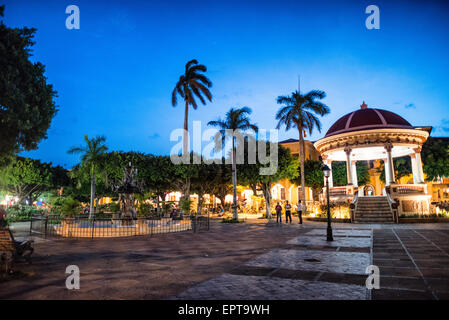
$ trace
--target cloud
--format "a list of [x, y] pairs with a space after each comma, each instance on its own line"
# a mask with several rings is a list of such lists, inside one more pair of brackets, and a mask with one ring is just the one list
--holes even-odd
[[408, 103], [410, 104], [406, 104], [405, 107], [407, 109], [416, 109], [416, 107], [414, 103]]

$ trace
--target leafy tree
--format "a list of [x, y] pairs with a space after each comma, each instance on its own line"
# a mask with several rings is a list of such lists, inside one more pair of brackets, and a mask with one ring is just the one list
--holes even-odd
[[[324, 185], [324, 175], [322, 169], [323, 165], [321, 161], [313, 160], [306, 160], [304, 164], [305, 178], [305, 186], [309, 187], [313, 190], [314, 199], [317, 200], [318, 195], [321, 189]], [[300, 173], [292, 179], [290, 179], [291, 182], [299, 186], [301, 182], [301, 177]]]
[[202, 162], [199, 164], [193, 164], [196, 170], [195, 175], [191, 179], [192, 186], [192, 190], [198, 195], [197, 213], [201, 213], [204, 200], [203, 198], [205, 194], [212, 194], [216, 185], [215, 178], [220, 168], [220, 165], [213, 163], [209, 164]]
[[82, 154], [81, 158], [83, 163], [90, 168], [91, 178], [91, 188], [90, 205], [90, 209], [89, 218], [92, 218], [95, 208], [94, 209], [95, 191], [95, 175], [96, 169], [100, 167], [101, 163], [102, 156], [105, 152], [107, 150], [107, 146], [104, 144], [106, 140], [104, 136], [98, 136], [89, 140], [88, 135], [84, 135], [85, 142], [84, 146], [77, 147], [73, 147], [67, 151], [70, 154]]
[[[393, 159], [395, 174], [395, 178], [398, 180], [403, 177], [412, 174], [412, 170], [410, 156], [405, 156], [407, 157], [401, 157]], [[385, 182], [385, 166], [383, 162], [382, 160], [382, 162], [379, 171], [381, 172], [380, 179]]]
[[[20, 151], [36, 149], [39, 142], [46, 137], [46, 133], [57, 110], [53, 100], [56, 95], [52, 85], [47, 83], [47, 79], [44, 75], [45, 71], [44, 65], [39, 62], [31, 62], [33, 40], [36, 29], [32, 28], [9, 28], [0, 20], [0, 164], [3, 165], [12, 160], [11, 155]], [[4, 6], [0, 6], [0, 17], [3, 17]]]
[[[346, 162], [340, 161], [332, 162], [332, 172], [333, 182], [334, 186], [343, 186], [347, 185], [347, 181]], [[363, 185], [368, 184], [370, 180], [369, 171], [369, 167], [366, 161], [358, 161], [356, 164], [357, 177], [358, 185]]]
[[[300, 166], [301, 187], [304, 191], [305, 183], [305, 161], [304, 134], [307, 129], [311, 135], [315, 127], [321, 133], [321, 123], [317, 116], [324, 116], [330, 112], [328, 106], [316, 100], [325, 98], [326, 94], [322, 91], [317, 90], [313, 90], [305, 94], [301, 94], [300, 91], [295, 91], [289, 96], [279, 96], [277, 99], [277, 103], [283, 105], [278, 111], [275, 118], [278, 120], [277, 128], [279, 129], [284, 124], [287, 132], [291, 128], [297, 128], [299, 135], [299, 146], [300, 152], [299, 154]], [[305, 196], [305, 192], [302, 192], [302, 202], [306, 205]], [[305, 212], [307, 209], [305, 205]]]
[[[226, 114], [225, 118], [209, 122], [207, 126], [212, 126], [218, 128], [220, 132], [222, 144], [224, 144], [226, 138], [232, 138], [232, 171], [233, 193], [233, 218], [238, 220], [237, 205], [237, 177], [236, 154], [236, 141], [237, 135], [241, 135], [245, 131], [251, 130], [258, 133], [258, 128], [256, 124], [251, 124], [249, 116], [252, 112], [251, 108], [246, 107], [241, 108], [231, 108]], [[228, 136], [230, 131], [232, 136]]]
[[[292, 156], [289, 149], [283, 147], [278, 144], [278, 165], [275, 173], [268, 175], [261, 175], [259, 169], [269, 167], [269, 164], [263, 164], [259, 162], [259, 157], [257, 157], [256, 165], [247, 163], [239, 165], [240, 176], [240, 180], [242, 184], [250, 186], [253, 191], [254, 195], [259, 196], [261, 191], [266, 203], [266, 214], [267, 218], [271, 218], [271, 189], [273, 184], [283, 179], [292, 179], [297, 175], [299, 163]], [[267, 156], [270, 156], [270, 143], [266, 142], [265, 146]], [[248, 159], [247, 154], [248, 148], [245, 148], [245, 159]], [[258, 152], [262, 152], [259, 149]]]
[[181, 75], [172, 93], [172, 106], [177, 106], [177, 98], [178, 94], [183, 100], [184, 98], [185, 105], [184, 126], [183, 153], [188, 153], [188, 118], [189, 104], [196, 110], [198, 106], [195, 97], [199, 99], [203, 105], [207, 104], [205, 99], [212, 101], [212, 96], [209, 89], [212, 85], [212, 83], [203, 73], [207, 72], [207, 67], [205, 65], [199, 64], [197, 60], [193, 59], [188, 62], [185, 66], [185, 71], [183, 75]]
[[22, 203], [27, 199], [31, 204], [45, 191], [50, 190], [53, 185], [51, 164], [47, 163], [42, 163], [38, 160], [30, 159], [31, 158], [16, 157], [15, 159], [0, 171], [0, 187], [4, 190], [11, 193], [18, 198], [18, 202]]
[[231, 166], [225, 163], [225, 159], [222, 157], [221, 163], [216, 165], [216, 171], [215, 175], [212, 180], [213, 184], [212, 188], [211, 193], [220, 200], [224, 209], [226, 195], [232, 192], [233, 188], [232, 183], [232, 173]]
[[422, 158], [423, 166], [423, 170], [426, 175], [426, 180], [431, 181], [439, 177], [449, 177], [449, 138], [439, 138], [429, 137], [425, 144], [423, 145], [421, 154]]

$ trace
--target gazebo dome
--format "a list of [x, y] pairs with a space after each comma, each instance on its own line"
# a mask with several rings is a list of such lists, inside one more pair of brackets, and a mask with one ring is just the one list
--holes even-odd
[[330, 128], [324, 137], [328, 137], [333, 135], [355, 131], [388, 128], [392, 128], [413, 129], [413, 126], [406, 120], [400, 116], [392, 112], [386, 110], [374, 108], [368, 108], [364, 101], [360, 109], [345, 115], [336, 121]]

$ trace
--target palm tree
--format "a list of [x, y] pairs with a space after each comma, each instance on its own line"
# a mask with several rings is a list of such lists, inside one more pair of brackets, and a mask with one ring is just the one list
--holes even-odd
[[289, 96], [279, 96], [277, 99], [277, 103], [283, 105], [278, 111], [275, 118], [278, 120], [277, 129], [278, 129], [283, 125], [285, 125], [287, 131], [293, 127], [298, 129], [299, 135], [299, 144], [300, 152], [299, 156], [300, 164], [301, 187], [302, 193], [302, 202], [304, 206], [304, 211], [307, 211], [304, 188], [305, 188], [305, 181], [304, 164], [305, 160], [304, 151], [304, 139], [305, 131], [308, 129], [310, 136], [315, 126], [320, 133], [321, 131], [321, 123], [316, 115], [324, 116], [330, 112], [329, 107], [315, 99], [322, 99], [326, 97], [325, 92], [318, 90], [313, 90], [305, 94], [301, 94], [300, 91], [295, 91]]
[[252, 124], [249, 119], [248, 115], [252, 113], [251, 109], [247, 107], [241, 108], [231, 108], [226, 114], [225, 119], [219, 119], [215, 121], [210, 121], [207, 126], [212, 126], [220, 129], [220, 133], [222, 138], [222, 144], [226, 138], [226, 135], [230, 132], [226, 130], [232, 130], [231, 136], [232, 140], [232, 172], [233, 194], [233, 215], [234, 219], [238, 220], [237, 205], [237, 178], [236, 155], [236, 135], [242, 131], [251, 130], [257, 133], [258, 129], [257, 124]]
[[89, 139], [87, 135], [84, 135], [85, 142], [84, 146], [77, 147], [73, 147], [67, 151], [71, 154], [81, 153], [82, 155], [81, 159], [83, 163], [90, 167], [91, 175], [91, 190], [90, 209], [89, 218], [92, 218], [94, 213], [95, 186], [95, 171], [98, 167], [101, 161], [101, 157], [105, 152], [107, 150], [107, 146], [104, 144], [106, 140], [104, 136], [96, 136], [95, 138]]
[[185, 105], [184, 126], [183, 149], [183, 154], [188, 153], [188, 116], [189, 104], [196, 110], [198, 106], [195, 97], [197, 97], [202, 103], [203, 105], [207, 104], [205, 98], [210, 101], [212, 101], [212, 96], [209, 89], [212, 85], [212, 83], [203, 73], [207, 71], [207, 67], [201, 64], [198, 64], [198, 60], [192, 59], [185, 66], [185, 73], [181, 75], [172, 93], [172, 106], [177, 106], [177, 95], [184, 99]]

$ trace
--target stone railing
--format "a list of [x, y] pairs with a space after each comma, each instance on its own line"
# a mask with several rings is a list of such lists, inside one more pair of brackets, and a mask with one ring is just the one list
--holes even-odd
[[391, 185], [386, 187], [386, 189], [387, 193], [391, 195], [393, 197], [396, 195], [413, 195], [415, 194], [420, 195], [427, 194], [427, 185], [425, 184], [393, 184]]

